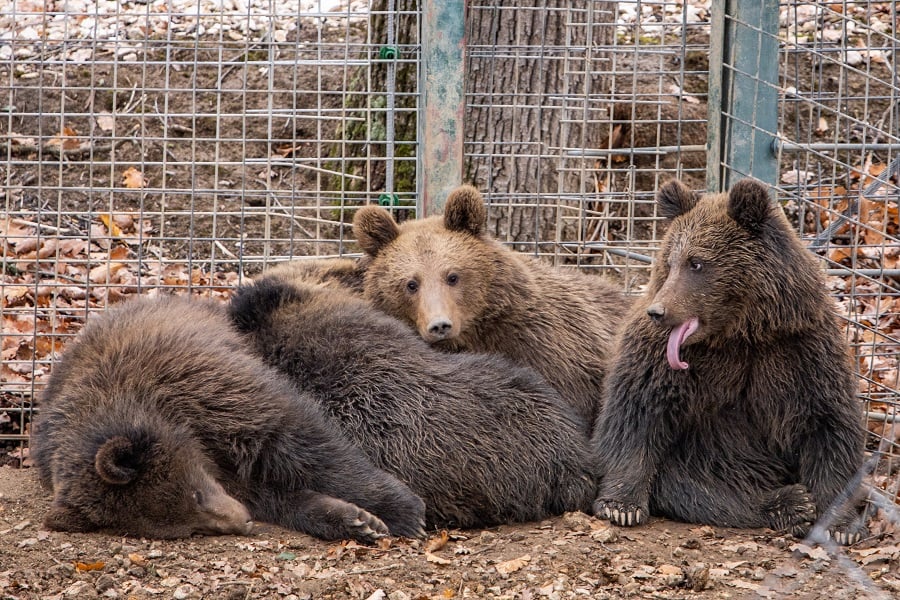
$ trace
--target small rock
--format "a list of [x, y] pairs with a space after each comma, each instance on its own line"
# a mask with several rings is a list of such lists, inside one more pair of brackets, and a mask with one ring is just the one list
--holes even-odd
[[410, 600], [411, 597], [405, 592], [398, 590], [396, 590], [388, 594], [388, 600]]
[[683, 572], [685, 579], [685, 586], [696, 592], [704, 590], [708, 585], [710, 573], [708, 565], [700, 563], [698, 564], [683, 568]]
[[76, 598], [85, 598], [91, 589], [91, 585], [85, 581], [77, 581], [64, 590], [63, 594], [65, 597]]
[[174, 590], [173, 595], [174, 600], [186, 600], [188, 597], [189, 599], [194, 591], [193, 586], [185, 584], [180, 586]]
[[256, 562], [249, 561], [244, 563], [240, 566], [240, 570], [245, 573], [250, 574], [256, 572], [257, 568]]
[[591, 516], [579, 511], [566, 512], [562, 517], [562, 524], [565, 528], [576, 531], [586, 531], [590, 529], [594, 520]]
[[115, 587], [116, 581], [111, 575], [107, 574], [101, 574], [94, 583], [95, 588], [98, 593], [102, 593], [110, 589]]
[[13, 526], [13, 530], [17, 531], [21, 531], [30, 526], [31, 525], [31, 521], [29, 520], [25, 520]]
[[386, 597], [386, 593], [382, 589], [378, 589], [369, 596], [366, 600], [384, 600]]

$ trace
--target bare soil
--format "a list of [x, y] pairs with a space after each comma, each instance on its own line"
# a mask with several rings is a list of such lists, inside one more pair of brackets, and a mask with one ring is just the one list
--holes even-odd
[[40, 524], [51, 498], [38, 485], [34, 470], [0, 467], [0, 599], [114, 598], [335, 599], [562, 598], [890, 598], [900, 594], [900, 550], [893, 535], [869, 539], [848, 550], [816, 548], [766, 530], [740, 530], [691, 525], [657, 519], [641, 528], [621, 529], [579, 512], [544, 521], [479, 530], [435, 532], [429, 540], [386, 539], [376, 548], [345, 542], [328, 542], [260, 523], [249, 537], [201, 537], [168, 542], [93, 534], [75, 534], [45, 531]]

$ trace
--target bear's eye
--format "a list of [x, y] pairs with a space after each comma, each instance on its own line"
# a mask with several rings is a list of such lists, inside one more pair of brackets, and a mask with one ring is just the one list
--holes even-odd
[[447, 276], [446, 280], [448, 285], [453, 286], [457, 284], [459, 280], [459, 276], [454, 273], [452, 273]]
[[408, 292], [413, 293], [417, 292], [419, 285], [415, 280], [409, 280], [406, 285], [406, 288]]
[[691, 271], [697, 272], [701, 271], [703, 267], [703, 263], [697, 259], [689, 259], [689, 267]]
[[204, 497], [202, 492], [198, 490], [193, 491], [193, 498], [196, 504], [198, 505], [202, 505]]

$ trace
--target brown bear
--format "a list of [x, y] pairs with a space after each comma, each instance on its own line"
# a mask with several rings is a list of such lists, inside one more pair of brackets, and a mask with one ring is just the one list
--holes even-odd
[[354, 232], [366, 256], [365, 295], [378, 308], [412, 325], [427, 342], [442, 350], [498, 353], [540, 372], [587, 421], [592, 424], [602, 396], [604, 375], [616, 329], [631, 304], [624, 294], [604, 278], [548, 266], [530, 257], [514, 252], [488, 236], [484, 229], [487, 213], [481, 195], [472, 186], [460, 186], [449, 195], [443, 216], [407, 221], [398, 226], [387, 210], [374, 205], [359, 208], [354, 219]]
[[625, 326], [608, 377], [606, 399], [595, 429], [594, 444], [604, 471], [594, 512], [620, 525], [640, 525], [652, 514], [689, 522], [738, 527], [769, 527], [803, 536], [817, 517], [841, 544], [857, 541], [863, 529], [851, 498], [864, 459], [864, 434], [849, 353], [815, 258], [803, 245], [761, 183], [744, 178], [727, 193], [698, 198], [677, 180], [667, 183], [658, 192], [659, 212], [670, 221], [644, 297], [637, 303]]
[[596, 493], [595, 460], [588, 448], [587, 424], [531, 369], [516, 366], [498, 355], [444, 354], [432, 348], [404, 324], [341, 290], [263, 276], [256, 284], [239, 290], [231, 302], [232, 319], [264, 360], [288, 374], [299, 387], [315, 396], [355, 443], [362, 447], [377, 466], [397, 476], [425, 501], [427, 526], [468, 528], [539, 519], [567, 511], [589, 510]]
[[273, 278], [290, 283], [301, 282], [340, 288], [362, 297], [364, 293], [365, 264], [360, 259], [336, 258], [301, 258], [275, 264], [263, 272], [264, 276]]
[[249, 533], [252, 519], [270, 522], [326, 539], [353, 538], [367, 543], [386, 534], [417, 536], [423, 532], [424, 504], [405, 484], [373, 466], [360, 449], [350, 443], [318, 404], [249, 352], [241, 336], [231, 328], [223, 305], [172, 297], [134, 300], [91, 319], [54, 369], [40, 404], [32, 453], [43, 484], [55, 493], [45, 524], [52, 529], [75, 531], [109, 531], [117, 534], [158, 538], [184, 537], [193, 533]]

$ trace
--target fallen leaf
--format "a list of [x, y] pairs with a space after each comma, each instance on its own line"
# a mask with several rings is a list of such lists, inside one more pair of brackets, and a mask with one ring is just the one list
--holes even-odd
[[112, 215], [110, 214], [101, 214], [99, 217], [101, 221], [106, 227], [109, 234], [115, 237], [121, 237], [123, 233], [120, 227], [116, 223]]
[[67, 150], [76, 149], [81, 145], [77, 138], [78, 132], [74, 129], [70, 127], [64, 127], [58, 136], [52, 138], [47, 142], [47, 146], [55, 146], [62, 150]]
[[115, 118], [112, 114], [108, 113], [101, 113], [96, 118], [98, 126], [100, 127], [100, 129], [106, 132], [111, 132], [114, 128], [115, 122]]
[[134, 167], [129, 167], [123, 174], [123, 184], [126, 188], [133, 189], [139, 189], [145, 187], [147, 184], [143, 173]]
[[425, 554], [426, 561], [436, 564], [443, 565], [449, 565], [453, 561], [438, 556], [430, 552], [426, 551]]
[[508, 575], [519, 570], [527, 564], [531, 559], [531, 555], [523, 555], [521, 557], [500, 563], [495, 566], [497, 572], [503, 575]]
[[829, 555], [822, 547], [814, 547], [800, 543], [796, 543], [789, 546], [790, 550], [804, 557], [816, 560], [822, 560], [826, 561], [831, 559]]
[[111, 283], [115, 282], [115, 277], [118, 271], [126, 266], [122, 263], [112, 262], [110, 263], [105, 263], [91, 269], [88, 279], [93, 283]]
[[75, 565], [76, 570], [81, 571], [92, 571], [101, 570], [105, 567], [105, 563], [100, 561], [90, 563], [76, 562]]
[[425, 546], [425, 552], [435, 552], [444, 548], [449, 540], [449, 534], [447, 530], [442, 530], [439, 535], [428, 540]]

